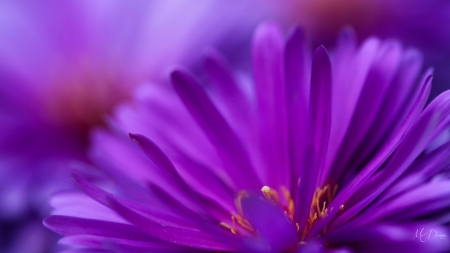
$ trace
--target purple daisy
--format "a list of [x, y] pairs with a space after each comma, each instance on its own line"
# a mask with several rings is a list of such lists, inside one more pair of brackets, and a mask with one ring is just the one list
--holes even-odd
[[[260, 12], [256, 11], [250, 15], [246, 11], [252, 0], [237, 3], [203, 0], [192, 6], [191, 1], [135, 1], [131, 3], [120, 1], [93, 1], [89, 0], [59, 1], [52, 0], [41, 2], [7, 0], [0, 2], [0, 210], [0, 252], [11, 242], [16, 230], [34, 219], [38, 222], [48, 214], [47, 198], [55, 191], [74, 187], [68, 178], [68, 164], [75, 159], [86, 163], [85, 153], [88, 146], [88, 133], [91, 128], [104, 124], [104, 118], [115, 105], [131, 98], [132, 89], [141, 82], [160, 80], [171, 64], [182, 64], [193, 65], [198, 59], [197, 55], [204, 46], [214, 44], [224, 50], [239, 49], [249, 32], [253, 30]], [[27, 249], [19, 248], [17, 252], [32, 252]], [[229, 15], [226, 10], [232, 10], [234, 15]], [[229, 43], [222, 46], [225, 37]], [[230, 33], [234, 34], [233, 39], [228, 38]]]
[[448, 89], [448, 81], [450, 77], [449, 65], [450, 49], [449, 45], [450, 39], [450, 26], [446, 25], [450, 23], [450, 2], [437, 0], [426, 1], [416, 0], [343, 0], [339, 1], [329, 0], [285, 0], [283, 1], [272, 1], [273, 7], [277, 10], [279, 19], [289, 24], [295, 23], [302, 27], [313, 39], [314, 43], [325, 44], [332, 43], [343, 26], [352, 26], [355, 30], [358, 38], [364, 39], [374, 35], [383, 38], [396, 38], [406, 45], [420, 49], [424, 53], [426, 65], [430, 64], [436, 67], [436, 73], [431, 96], [434, 97], [444, 90]]
[[[300, 30], [294, 30], [285, 42], [280, 28], [273, 24], [264, 24], [255, 32], [253, 48], [253, 81], [244, 73], [233, 73], [218, 53], [208, 52], [205, 62], [206, 74], [202, 85], [186, 71], [178, 70], [171, 74], [173, 87], [155, 86], [141, 87], [136, 94], [134, 103], [119, 107], [110, 122], [110, 130], [98, 129], [93, 135], [92, 158], [111, 175], [112, 180], [104, 182], [100, 187], [77, 175], [72, 176], [75, 182], [85, 193], [73, 192], [62, 193], [52, 198], [53, 214], [43, 221], [47, 227], [64, 236], [59, 242], [73, 252], [264, 252], [395, 252], [403, 249], [409, 252], [440, 252], [449, 249], [448, 235], [450, 182], [448, 178], [450, 143], [447, 136], [450, 107], [449, 93], [443, 93], [424, 109], [431, 87], [431, 70], [418, 79], [422, 64], [421, 54], [413, 49], [405, 49], [396, 41], [370, 38], [359, 47], [352, 33], [344, 31], [330, 55], [322, 45], [311, 54]], [[127, 132], [138, 133], [129, 135], [138, 145], [129, 142]]]

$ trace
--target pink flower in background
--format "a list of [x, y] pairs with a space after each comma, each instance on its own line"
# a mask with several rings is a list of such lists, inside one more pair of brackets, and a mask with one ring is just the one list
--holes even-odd
[[405, 45], [419, 48], [425, 55], [425, 64], [434, 66], [436, 68], [433, 88], [431, 96], [433, 97], [450, 87], [450, 2], [438, 0], [423, 1], [419, 0], [300, 0], [283, 0], [281, 1], [272, 1], [271, 3], [278, 19], [282, 20], [289, 25], [294, 23], [302, 27], [311, 37], [315, 44], [331, 44], [344, 26], [352, 27], [361, 41], [371, 36], [378, 36], [382, 38], [397, 38]]
[[[154, 80], [161, 81], [172, 65], [181, 63], [193, 66], [207, 45], [215, 45], [231, 54], [244, 46], [250, 31], [262, 13], [249, 1], [238, 2], [201, 0], [194, 3], [185, 0], [167, 1], [93, 1], [89, 0], [59, 1], [8, 1], [0, 1], [0, 204], [0, 251], [9, 244], [16, 233], [17, 224], [27, 224], [30, 217], [39, 217], [48, 210], [46, 199], [54, 191], [73, 187], [69, 179], [69, 162], [76, 160], [81, 163], [86, 162], [85, 149], [88, 144], [88, 134], [91, 128], [104, 124], [105, 117], [115, 105], [129, 99], [135, 86], [145, 81]], [[19, 245], [18, 252], [31, 252]]]

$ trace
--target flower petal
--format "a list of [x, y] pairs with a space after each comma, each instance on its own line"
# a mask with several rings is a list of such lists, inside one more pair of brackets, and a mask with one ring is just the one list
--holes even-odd
[[[99, 253], [114, 252], [122, 252], [145, 253], [150, 251], [155, 252], [198, 252], [198, 250], [181, 247], [177, 245], [170, 244], [158, 241], [137, 241], [125, 238], [106, 238], [101, 236], [91, 235], [75, 235], [62, 238], [58, 243], [67, 246], [75, 246], [74, 249], [67, 252], [74, 253], [82, 253], [80, 252], [90, 253], [101, 252]], [[59, 253], [63, 253], [67, 251], [62, 252], [58, 251]], [[79, 248], [81, 244], [83, 248]]]
[[[342, 190], [331, 203], [329, 207], [339, 211], [340, 206], [344, 204], [354, 193], [359, 191], [360, 188], [364, 186], [367, 181], [379, 168], [396, 149], [403, 139], [405, 133], [417, 119], [423, 108], [428, 98], [431, 87], [431, 76], [428, 76], [424, 82], [420, 91], [416, 97], [413, 104], [414, 106], [410, 109], [406, 118], [397, 134], [387, 143], [386, 143], [384, 147], [365, 167], [362, 171], [358, 173], [350, 183], [346, 186]], [[337, 216], [339, 212], [331, 212], [328, 216], [313, 227], [311, 234], [315, 234], [322, 230], [325, 226]]]
[[260, 188], [261, 184], [251, 164], [248, 154], [240, 140], [233, 131], [220, 113], [213, 104], [200, 86], [190, 74], [182, 71], [176, 71], [172, 73], [172, 82], [177, 93], [187, 108], [190, 113], [195, 119], [213, 144], [222, 160], [224, 168], [223, 171], [228, 173], [231, 179], [232, 177], [236, 185], [239, 189], [245, 189], [249, 187], [256, 189]]
[[389, 85], [394, 77], [400, 63], [402, 54], [402, 50], [399, 44], [393, 41], [382, 44], [378, 51], [374, 61], [368, 73], [363, 87], [359, 95], [358, 102], [353, 115], [351, 124], [350, 124], [345, 138], [339, 151], [335, 166], [339, 169], [333, 169], [331, 177], [336, 180], [345, 175], [342, 170], [349, 167], [350, 165], [355, 166], [349, 162], [353, 161], [351, 156], [355, 154], [363, 139], [366, 135], [378, 114], [388, 90]]
[[421, 69], [422, 57], [420, 53], [414, 50], [410, 50], [405, 52], [396, 75], [390, 84], [386, 95], [375, 120], [371, 126], [369, 131], [366, 135], [361, 145], [361, 146], [365, 148], [360, 150], [355, 157], [353, 164], [361, 164], [370, 154], [374, 152], [375, 147], [386, 140], [384, 138], [389, 139], [389, 135], [392, 135], [401, 124], [406, 116], [407, 108], [410, 106], [412, 98], [419, 87], [420, 83], [415, 81]]
[[320, 173], [324, 168], [327, 156], [326, 155], [330, 135], [331, 113], [331, 98], [332, 76], [331, 62], [325, 48], [322, 46], [315, 51], [313, 59], [312, 68], [310, 94], [309, 119], [307, 145], [303, 158], [304, 162], [300, 177], [300, 182], [298, 186], [299, 195], [295, 201], [295, 210], [299, 210], [295, 213], [296, 221], [298, 221], [301, 229], [305, 226], [310, 211], [308, 207], [311, 205], [312, 199], [318, 185], [318, 177]]
[[370, 216], [363, 219], [362, 224], [366, 224], [373, 221], [383, 219], [383, 220], [398, 221], [407, 221], [424, 216], [428, 214], [436, 213], [440, 211], [450, 210], [450, 199], [447, 197], [450, 196], [450, 181], [445, 180], [440, 182], [432, 182], [418, 187], [389, 201], [389, 202], [378, 207], [370, 213]]
[[183, 246], [200, 249], [219, 251], [230, 251], [236, 247], [236, 241], [234, 245], [229, 241], [232, 238], [223, 236], [221, 241], [216, 239], [211, 233], [188, 229], [178, 228], [166, 226], [163, 226], [147, 218], [114, 199], [110, 199], [110, 204], [111, 208], [127, 220], [149, 234], [164, 241]]
[[[449, 232], [448, 228], [430, 223], [413, 223], [406, 225], [379, 224], [371, 226], [353, 227], [334, 231], [326, 234], [324, 239], [331, 244], [344, 245], [348, 245], [358, 252], [400, 252], [404, 251], [411, 252], [445, 252], [450, 245], [449, 241], [447, 236]], [[428, 237], [431, 231], [433, 236]], [[437, 236], [439, 233], [442, 237]]]
[[355, 196], [353, 196], [352, 202], [356, 204], [346, 211], [335, 221], [334, 226], [338, 226], [338, 225], [354, 216], [358, 212], [372, 201], [403, 173], [419, 154], [423, 152], [431, 140], [438, 122], [438, 115], [431, 113], [425, 113], [419, 120], [412, 130], [406, 136], [384, 169], [379, 173], [381, 173], [377, 180], [372, 182], [372, 184], [365, 185], [359, 192], [359, 196], [363, 196], [362, 199], [355, 200]]
[[245, 216], [261, 237], [263, 242], [267, 243], [270, 248], [275, 251], [283, 251], [295, 248], [297, 241], [297, 237], [296, 232], [292, 224], [280, 209], [262, 197], [257, 195], [250, 195], [242, 198], [241, 201], [242, 209]]
[[[228, 121], [232, 120], [238, 123], [244, 124], [248, 122], [250, 117], [250, 110], [251, 106], [247, 97], [245, 97], [230, 69], [228, 67], [225, 61], [219, 53], [210, 49], [206, 54], [204, 65], [207, 73], [211, 81], [212, 85], [208, 86], [209, 90], [209, 94], [213, 97], [215, 103], [227, 117], [226, 117]], [[229, 102], [231, 99], [232, 103]]]
[[150, 236], [137, 228], [136, 226], [120, 223], [106, 221], [91, 219], [87, 219], [68, 216], [54, 215], [44, 218], [44, 225], [48, 228], [59, 234], [64, 236], [88, 234], [114, 238], [120, 238], [124, 239], [131, 238], [137, 241], [148, 241], [155, 240], [155, 238]]
[[253, 75], [255, 86], [256, 94], [258, 134], [264, 169], [267, 174], [265, 180], [270, 187], [282, 185], [288, 186], [289, 173], [288, 158], [287, 116], [286, 114], [284, 72], [283, 37], [281, 29], [276, 24], [266, 23], [259, 26], [254, 34], [252, 58], [253, 64]]
[[297, 197], [297, 182], [303, 166], [303, 157], [298, 154], [303, 154], [305, 149], [307, 126], [307, 121], [305, 120], [308, 116], [309, 94], [309, 63], [309, 58], [304, 41], [304, 36], [301, 29], [297, 28], [290, 33], [286, 44], [285, 55], [286, 94], [286, 99], [289, 134], [289, 147], [291, 175], [290, 188], [295, 200]]

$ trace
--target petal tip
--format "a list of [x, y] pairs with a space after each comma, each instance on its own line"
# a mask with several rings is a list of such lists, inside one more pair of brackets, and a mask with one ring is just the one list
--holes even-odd
[[284, 40], [283, 37], [283, 33], [281, 28], [277, 23], [273, 22], [264, 22], [258, 26], [254, 34], [253, 40], [253, 44], [255, 48], [258, 45], [271, 45], [282, 44]]
[[137, 134], [129, 133], [129, 135], [130, 139], [136, 142], [140, 142], [138, 141], [139, 135], [140, 134]]
[[299, 38], [299, 37], [303, 38], [305, 34], [304, 33], [303, 29], [302, 28], [298, 26], [295, 26], [291, 28], [288, 33], [288, 38], [294, 38], [292, 37]]
[[317, 54], [317, 56], [322, 55], [326, 55], [328, 58], [328, 53], [324, 45], [320, 45], [315, 51], [314, 53], [315, 57]]

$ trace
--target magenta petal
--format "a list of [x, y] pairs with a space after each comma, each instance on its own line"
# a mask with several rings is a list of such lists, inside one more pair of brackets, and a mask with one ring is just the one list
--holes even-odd
[[[383, 164], [396, 149], [403, 139], [405, 133], [418, 118], [429, 96], [431, 88], [431, 76], [428, 76], [424, 81], [422, 87], [416, 97], [413, 104], [414, 106], [409, 110], [408, 115], [397, 133], [384, 147], [369, 163], [337, 196], [331, 203], [329, 207], [338, 210], [340, 206], [346, 202], [354, 193], [359, 191], [360, 188], [364, 186], [367, 181], [375, 172], [381, 164]], [[337, 216], [338, 212], [331, 212], [328, 216], [313, 227], [311, 234], [315, 234], [322, 229]]]
[[313, 57], [311, 79], [310, 96], [309, 120], [311, 125], [309, 127], [310, 138], [308, 140], [308, 148], [313, 148], [315, 156], [315, 161], [316, 169], [320, 171], [323, 168], [326, 157], [325, 157], [328, 146], [330, 132], [331, 118], [331, 103], [332, 81], [332, 70], [329, 56], [325, 48], [321, 45], [315, 52]]
[[297, 28], [291, 32], [286, 44], [285, 55], [286, 94], [286, 101], [288, 121], [289, 141], [289, 146], [291, 178], [290, 184], [291, 192], [295, 194], [292, 198], [296, 199], [297, 181], [303, 166], [302, 162], [303, 158], [300, 154], [304, 153], [307, 131], [307, 121], [305, 120], [308, 116], [309, 92], [309, 75], [308, 70], [310, 66], [309, 59], [304, 41], [304, 36], [301, 30]]
[[164, 241], [183, 246], [201, 249], [219, 251], [229, 251], [233, 249], [233, 245], [226, 245], [222, 242], [228, 241], [224, 237], [222, 241], [216, 240], [218, 239], [208, 233], [195, 230], [186, 229], [163, 226], [145, 217], [119, 202], [115, 200], [111, 200], [110, 203], [112, 209], [127, 220], [143, 230], [144, 231], [153, 236]]
[[423, 156], [414, 163], [404, 176], [395, 182], [383, 195], [381, 199], [376, 201], [382, 203], [392, 197], [405, 192], [416, 187], [421, 184], [429, 180], [434, 176], [440, 173], [444, 170], [450, 166], [450, 159], [447, 158], [450, 157], [450, 141], [429, 153]]
[[[152, 236], [161, 240], [181, 245], [202, 249], [222, 250], [226, 250], [229, 248], [222, 245], [222, 246], [210, 235], [194, 230], [179, 228], [168, 226], [162, 226], [161, 223], [155, 221], [137, 212], [137, 211], [131, 204], [117, 199], [111, 195], [81, 179], [74, 174], [74, 178], [90, 196], [105, 205], [109, 207], [125, 219], [139, 228], [143, 231]], [[152, 219], [155, 219], [155, 214], [151, 215]]]
[[[148, 207], [134, 203], [125, 199], [120, 199], [107, 192], [88, 182], [81, 177], [74, 174], [72, 176], [76, 184], [90, 197], [101, 204], [107, 207], [111, 208], [111, 201], [116, 202], [121, 202], [122, 204], [133, 208], [133, 209], [145, 214], [149, 217], [152, 217], [152, 220], [162, 225], [173, 225], [172, 219], [163, 213], [162, 215], [160, 211], [153, 210], [154, 207], [148, 203]], [[187, 218], [194, 220], [198, 215], [188, 217], [189, 213], [184, 213]]]
[[298, 188], [299, 195], [296, 200], [296, 219], [302, 229], [306, 223], [309, 213], [309, 209], [303, 207], [310, 206], [314, 192], [317, 189], [318, 177], [325, 164], [326, 158], [326, 153], [328, 145], [330, 133], [331, 115], [331, 98], [332, 74], [331, 63], [328, 54], [322, 45], [314, 53], [312, 68], [311, 81], [308, 134], [307, 143], [303, 166], [300, 181]]
[[154, 143], [150, 140], [144, 136], [137, 134], [130, 134], [129, 135], [131, 139], [137, 142], [148, 156], [150, 157], [151, 161], [155, 164], [157, 168], [163, 171], [167, 171], [173, 178], [175, 180], [179, 183], [181, 187], [185, 188], [185, 190], [190, 191], [189, 187], [181, 177], [178, 172], [169, 159], [159, 147]]
[[[82, 253], [80, 252], [90, 253], [101, 252], [99, 253], [114, 252], [123, 252], [142, 253], [146, 253], [150, 251], [155, 252], [181, 252], [198, 252], [193, 249], [185, 248], [175, 245], [153, 240], [154, 241], [138, 241], [126, 238], [107, 238], [100, 236], [93, 235], [87, 234], [89, 235], [75, 235], [62, 238], [58, 243], [62, 245], [75, 246], [83, 245], [83, 249], [76, 249], [66, 252], [69, 253]], [[64, 253], [65, 251], [58, 251], [58, 253]], [[98, 250], [98, 248], [102, 248], [102, 250]]]
[[368, 223], [375, 220], [390, 218], [388, 220], [397, 220], [401, 221], [416, 218], [432, 213], [436, 213], [440, 211], [445, 211], [450, 209], [450, 190], [450, 181], [446, 180], [438, 182], [432, 182], [416, 188], [392, 200], [371, 212], [370, 217], [364, 219], [361, 223]]
[[[192, 187], [185, 182], [169, 159], [162, 151], [159, 147], [146, 137], [139, 135], [130, 134], [130, 137], [138, 143], [151, 159], [153, 162], [160, 170], [169, 172], [171, 176], [175, 181], [180, 188], [181, 186], [180, 193], [182, 194], [174, 194], [174, 190], [171, 195], [177, 195], [176, 197], [182, 198], [187, 196], [189, 202], [192, 202], [193, 207], [200, 206], [204, 207], [204, 201], [200, 197], [200, 193], [196, 192]], [[201, 213], [201, 209], [194, 208]], [[164, 198], [159, 201], [164, 202]], [[209, 203], [214, 205], [214, 202]]]
[[[355, 153], [360, 146], [361, 142], [369, 130], [375, 119], [378, 114], [388, 90], [388, 88], [398, 68], [402, 54], [401, 46], [395, 42], [388, 42], [390, 43], [385, 43], [381, 46], [375, 59], [366, 78], [363, 89], [361, 91], [355, 111], [345, 139], [338, 154], [337, 165], [340, 169], [346, 166], [354, 165], [349, 163], [351, 160], [351, 155], [355, 154]], [[333, 177], [337, 177], [336, 173]], [[341, 171], [335, 171], [338, 173]]]
[[177, 93], [187, 108], [213, 144], [222, 160], [225, 172], [229, 174], [230, 178], [233, 178], [237, 186], [241, 189], [251, 188], [256, 189], [261, 187], [260, 181], [251, 164], [248, 154], [240, 140], [230, 127], [223, 117], [213, 104], [204, 91], [191, 75], [182, 71], [176, 71], [172, 73], [172, 82]]
[[[250, 110], [251, 106], [249, 102], [238, 85], [238, 83], [222, 57], [218, 52], [211, 50], [207, 52], [204, 64], [212, 85], [208, 86], [209, 93], [213, 97], [216, 104], [227, 117], [226, 117], [229, 122], [235, 122], [235, 124], [241, 123], [242, 126], [250, 120]], [[229, 103], [229, 101], [233, 101], [233, 103]]]
[[90, 235], [96, 235], [115, 238], [131, 238], [134, 240], [142, 241], [153, 240], [155, 239], [132, 225], [120, 223], [97, 220], [57, 215], [50, 216], [44, 219], [44, 225], [48, 228], [60, 234], [65, 236], [89, 234]]
[[297, 241], [297, 237], [296, 232], [292, 224], [280, 209], [267, 200], [257, 195], [251, 195], [242, 198], [241, 203], [243, 212], [248, 220], [256, 230], [262, 239], [272, 250], [279, 251], [295, 248]]
[[450, 124], [450, 91], [447, 90], [438, 96], [427, 106], [426, 111], [438, 111], [441, 113], [439, 121], [439, 125], [437, 128], [433, 139], [435, 139], [439, 137], [442, 133], [447, 132]]
[[412, 98], [417, 91], [418, 88], [421, 83], [416, 82], [418, 75], [422, 65], [422, 57], [420, 53], [414, 50], [405, 52], [401, 63], [395, 77], [389, 86], [387, 94], [381, 106], [376, 119], [373, 123], [370, 129], [361, 145], [363, 148], [354, 159], [353, 164], [359, 164], [371, 154], [374, 152], [374, 148], [389, 137], [389, 133], [394, 131], [400, 126], [404, 119], [406, 110], [411, 103]]
[[[281, 29], [276, 24], [268, 23], [264, 23], [258, 27], [255, 33], [253, 41], [253, 50], [252, 55], [254, 84], [256, 92], [257, 118], [257, 128], [263, 164], [262, 165], [267, 177], [265, 179], [269, 186], [282, 185], [289, 186], [288, 148], [287, 127], [287, 120], [285, 100], [286, 100], [284, 76], [284, 70], [283, 37]], [[277, 168], [275, 171], [270, 168]]]
[[[381, 152], [374, 157], [368, 164], [337, 196], [330, 205], [330, 209], [332, 208], [336, 210], [343, 204], [356, 192], [362, 187], [364, 186], [367, 181], [379, 167], [396, 149], [403, 139], [405, 131], [407, 131], [416, 120], [423, 108], [427, 100], [431, 87], [431, 75], [424, 82], [420, 91], [416, 97], [413, 104], [414, 106], [409, 110], [408, 115], [396, 135], [387, 143], [385, 145]], [[313, 228], [312, 233], [315, 234], [326, 226], [339, 212], [333, 212]]]
[[329, 251], [323, 247], [325, 246], [318, 241], [320, 240], [316, 240], [312, 242], [304, 245], [300, 245], [295, 253], [329, 253]]
[[363, 208], [367, 206], [372, 201], [403, 173], [413, 161], [426, 147], [430, 141], [438, 122], [438, 115], [431, 113], [427, 113], [421, 117], [419, 121], [407, 135], [396, 151], [379, 178], [370, 185], [366, 185], [359, 191], [365, 193], [363, 199], [357, 201], [357, 203], [344, 213], [335, 221], [335, 225], [338, 226], [352, 217]]
[[[345, 170], [331, 163], [336, 161], [340, 146], [344, 141], [350, 126], [361, 92], [364, 87], [365, 81], [381, 44], [379, 40], [372, 38], [366, 40], [352, 55], [352, 45], [356, 39], [351, 36], [351, 34], [344, 32], [341, 36], [333, 64], [334, 78], [332, 101], [332, 124], [330, 146], [329, 153], [330, 157], [325, 175], [329, 176], [330, 173], [335, 174], [341, 174], [335, 170]], [[354, 73], [349, 74], [348, 69], [349, 65], [357, 66]]]

